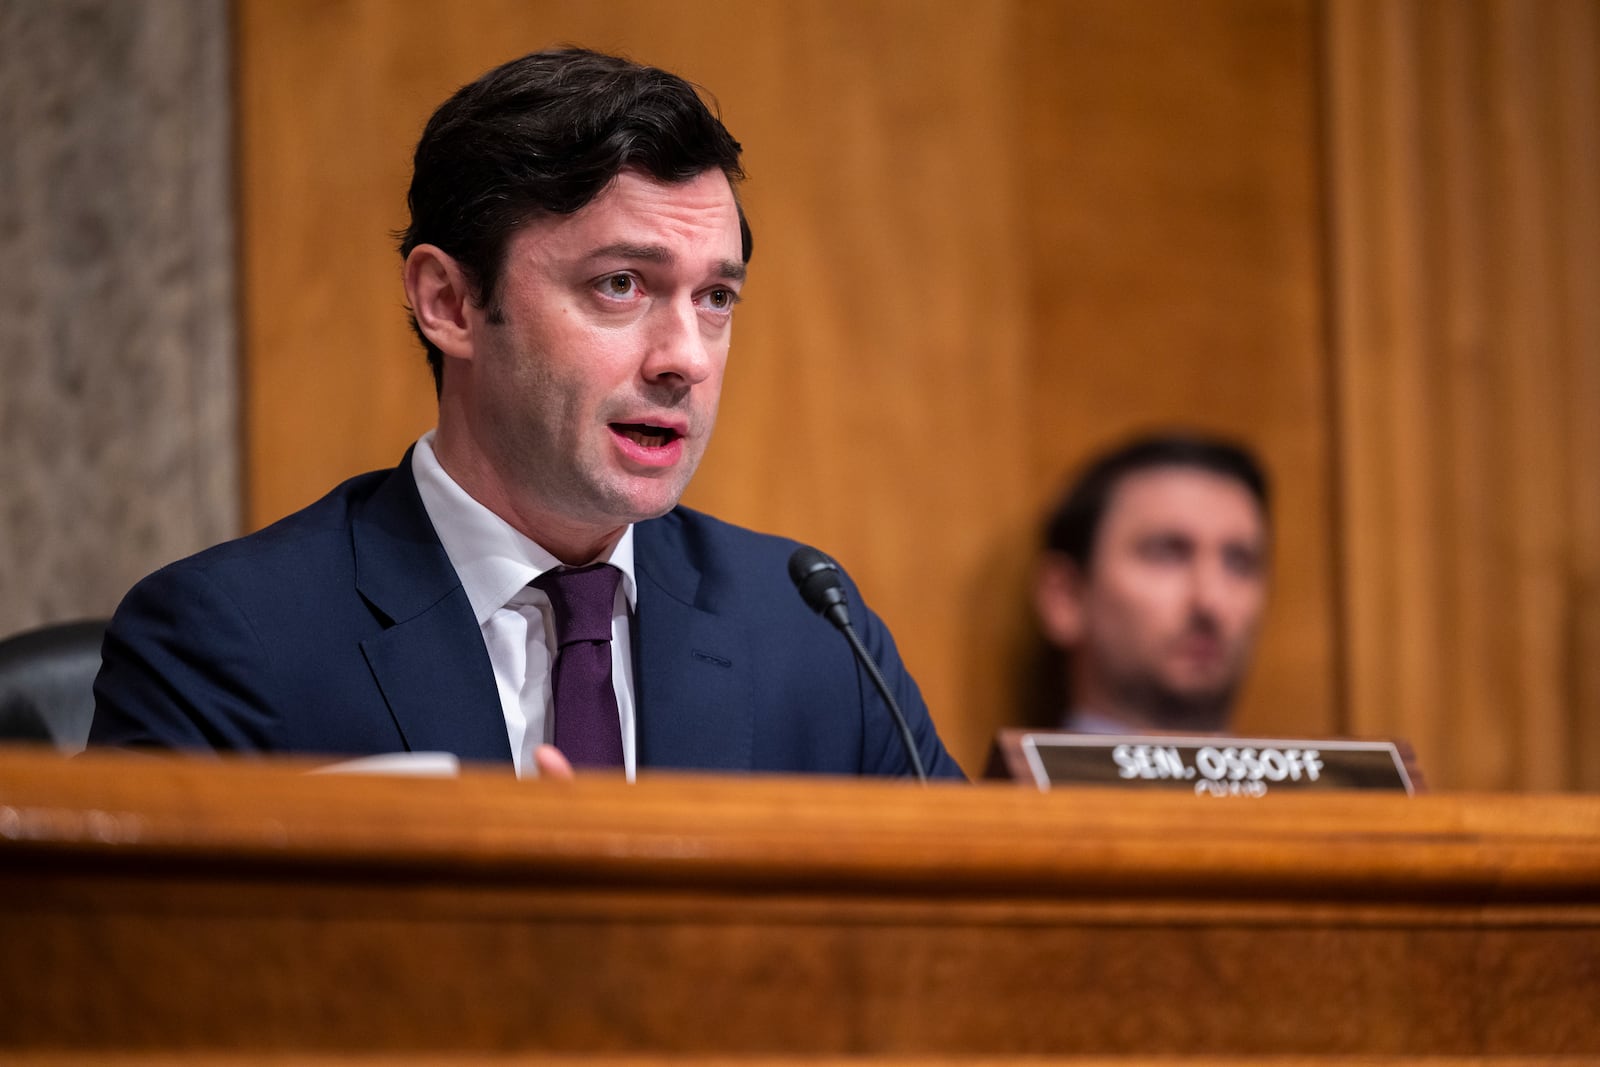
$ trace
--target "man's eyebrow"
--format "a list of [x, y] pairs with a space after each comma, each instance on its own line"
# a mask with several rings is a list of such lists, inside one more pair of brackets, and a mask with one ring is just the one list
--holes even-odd
[[[587, 260], [620, 259], [670, 265], [676, 261], [676, 257], [669, 249], [659, 245], [644, 245], [621, 242], [595, 249], [586, 256]], [[716, 274], [726, 280], [741, 282], [745, 279], [747, 272], [745, 264], [735, 260], [720, 260], [716, 266]]]

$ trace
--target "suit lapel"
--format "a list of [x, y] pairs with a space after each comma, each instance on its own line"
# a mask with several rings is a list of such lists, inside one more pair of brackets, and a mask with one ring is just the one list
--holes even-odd
[[753, 669], [740, 628], [708, 608], [700, 570], [673, 534], [670, 517], [640, 523], [635, 527], [636, 569], [639, 580], [635, 633], [638, 763], [640, 767], [689, 769], [750, 770], [753, 762], [754, 716]]
[[490, 662], [470, 603], [421, 503], [411, 471], [410, 451], [399, 467], [374, 494], [351, 524], [358, 591], [383, 619], [385, 628], [360, 646], [410, 751], [447, 751], [467, 760], [511, 761], [510, 747]]

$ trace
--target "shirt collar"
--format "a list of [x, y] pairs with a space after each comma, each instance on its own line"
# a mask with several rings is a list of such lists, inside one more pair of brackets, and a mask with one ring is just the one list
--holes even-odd
[[1142, 731], [1130, 727], [1124, 722], [1090, 709], [1079, 708], [1071, 711], [1064, 717], [1063, 728], [1076, 733], [1099, 735], [1124, 735], [1141, 733]]
[[[539, 575], [562, 564], [559, 560], [471, 496], [442, 468], [432, 446], [436, 431], [431, 429], [418, 440], [412, 454], [412, 470], [422, 503], [459, 578], [480, 626]], [[622, 571], [622, 585], [630, 611], [637, 607], [632, 523], [603, 561]]]

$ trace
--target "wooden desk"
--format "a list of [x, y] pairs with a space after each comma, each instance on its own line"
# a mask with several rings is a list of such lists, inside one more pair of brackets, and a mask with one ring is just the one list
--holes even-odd
[[1368, 1054], [1408, 1063], [1423, 1057], [1600, 1057], [1600, 796], [1288, 796], [1249, 801], [1101, 791], [1038, 793], [1012, 785], [938, 786], [814, 779], [650, 778], [640, 782], [523, 783], [483, 770], [452, 780], [304, 776], [301, 766], [93, 755], [74, 760], [0, 750], [0, 1063], [507, 1063], [499, 1054], [611, 1054], [635, 1063], [870, 1056], [883, 1063], [1003, 1062], [1024, 1053], [1110, 1063], [1181, 1054], [1179, 1062], [1282, 1063]]

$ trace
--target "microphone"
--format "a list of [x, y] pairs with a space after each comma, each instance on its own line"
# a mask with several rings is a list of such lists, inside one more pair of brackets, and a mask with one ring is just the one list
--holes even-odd
[[789, 575], [806, 603], [830, 622], [846, 637], [858, 662], [865, 668], [891, 713], [918, 782], [926, 783], [926, 773], [908, 725], [877, 665], [868, 653], [850, 622], [846, 595], [839, 567], [833, 560], [815, 548], [802, 545], [793, 552], [788, 563]]

